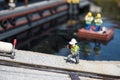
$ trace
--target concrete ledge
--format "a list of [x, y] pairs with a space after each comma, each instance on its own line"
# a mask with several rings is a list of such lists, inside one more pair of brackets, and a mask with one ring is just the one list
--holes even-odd
[[120, 61], [92, 61], [80, 60], [80, 62], [81, 63], [77, 64], [65, 63], [67, 62], [63, 59], [66, 58], [62, 56], [58, 56], [46, 54], [34, 52], [26, 51], [17, 50], [15, 51], [16, 53], [15, 59], [11, 59], [7, 57], [1, 57], [0, 55], [0, 60], [5, 60], [18, 62], [23, 63], [31, 64], [40, 65], [54, 67], [62, 69], [72, 70], [79, 71], [94, 73], [106, 75], [117, 76], [117, 77], [120, 76]]
[[34, 70], [21, 68], [13, 67], [4, 66], [0, 66], [0, 80], [71, 80], [69, 76], [70, 75], [56, 73], [43, 71]]

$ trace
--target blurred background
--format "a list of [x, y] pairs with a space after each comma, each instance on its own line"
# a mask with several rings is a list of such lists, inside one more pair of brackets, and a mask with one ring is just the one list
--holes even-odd
[[105, 1], [101, 0], [92, 0], [95, 4], [101, 7], [102, 7], [102, 14], [107, 17], [112, 18], [110, 19], [115, 20], [119, 22], [120, 18], [120, 0], [103, 0]]

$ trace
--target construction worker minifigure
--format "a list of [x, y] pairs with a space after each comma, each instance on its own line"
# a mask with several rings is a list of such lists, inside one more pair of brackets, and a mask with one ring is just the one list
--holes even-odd
[[79, 0], [72, 0], [73, 8], [73, 24], [76, 24], [79, 19], [78, 15], [79, 17]]
[[102, 14], [98, 13], [95, 19], [95, 30], [96, 32], [100, 31], [102, 23], [103, 23], [101, 16], [101, 15]]
[[72, 0], [72, 3], [75, 4], [79, 4], [79, 0]]
[[73, 18], [73, 7], [72, 0], [66, 0], [68, 7], [68, 20], [67, 24], [70, 25], [71, 25]]
[[14, 0], [9, 0], [9, 4], [8, 4], [10, 8], [10, 9], [14, 9], [16, 6], [14, 2]]
[[73, 25], [77, 23], [77, 21], [79, 18], [78, 19], [79, 7], [79, 0], [66, 0], [66, 1], [68, 5], [68, 15], [69, 16], [68, 19], [69, 17], [68, 22], [69, 25]]
[[70, 56], [69, 54], [66, 61], [71, 61], [71, 58], [75, 58], [76, 62], [74, 63], [78, 64], [79, 62], [79, 51], [80, 49], [78, 45], [77, 46], [77, 42], [76, 39], [73, 38], [69, 43], [68, 49], [69, 47], [70, 51]]
[[85, 17], [85, 21], [86, 25], [85, 28], [86, 30], [90, 30], [92, 24], [93, 18], [91, 11], [90, 13], [89, 11]]
[[66, 0], [66, 1], [69, 5], [70, 3], [75, 4], [79, 4], [79, 1], [81, 0]]
[[66, 1], [69, 5], [72, 1], [73, 0], [66, 0]]

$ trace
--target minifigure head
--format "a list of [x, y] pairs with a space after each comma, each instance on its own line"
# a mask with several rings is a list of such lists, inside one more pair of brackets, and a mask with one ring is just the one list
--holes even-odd
[[10, 3], [13, 3], [15, 1], [13, 0], [9, 0]]
[[101, 18], [101, 14], [99, 12], [96, 17], [97, 18]]
[[73, 46], [77, 43], [76, 39], [72, 38], [70, 42], [68, 43]]
[[92, 13], [90, 12], [88, 12], [87, 16], [91, 17], [92, 15]]
[[68, 2], [70, 5], [71, 1], [72, 0], [67, 0], [67, 4]]

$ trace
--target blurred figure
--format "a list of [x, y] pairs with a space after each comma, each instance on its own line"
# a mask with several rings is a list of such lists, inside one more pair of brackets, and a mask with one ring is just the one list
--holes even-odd
[[79, 17], [79, 0], [72, 0], [73, 8], [73, 24], [76, 23], [79, 18], [78, 15]]
[[77, 65], [79, 62], [79, 51], [80, 49], [78, 45], [77, 44], [76, 38], [75, 40], [74, 38], [68, 43], [70, 44], [66, 47], [70, 49], [70, 56], [69, 54], [66, 61], [69, 62], [67, 61], [71, 61], [71, 58], [75, 58], [76, 62]]
[[95, 31], [97, 32], [101, 30], [101, 26], [103, 22], [101, 16], [101, 15], [102, 14], [98, 13], [95, 19]]
[[85, 17], [85, 21], [86, 25], [85, 28], [86, 30], [90, 30], [91, 25], [93, 20], [93, 17], [91, 12], [88, 12], [86, 16]]
[[72, 0], [67, 0], [68, 10], [68, 20], [69, 18], [68, 22], [69, 26], [72, 22], [73, 18], [73, 7]]
[[69, 15], [68, 25], [72, 25], [76, 24], [78, 19], [80, 18], [78, 18], [79, 6], [79, 0], [66, 0], [68, 7], [68, 17]]
[[87, 42], [86, 44], [85, 42], [84, 49], [85, 53], [89, 56], [91, 52], [91, 46], [89, 42]]
[[100, 54], [101, 50], [101, 48], [100, 43], [96, 42], [95, 41], [94, 51], [97, 56]]
[[9, 0], [9, 4], [8, 4], [10, 8], [10, 9], [14, 9], [16, 6], [14, 2], [14, 0]]

